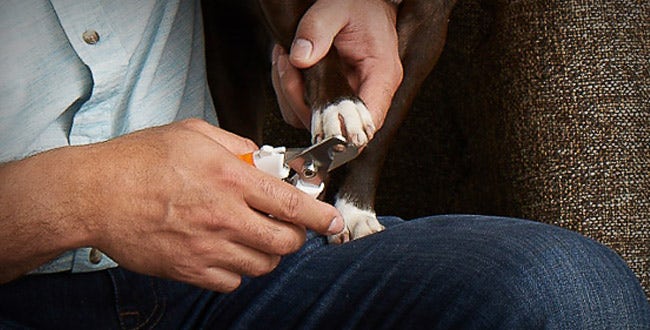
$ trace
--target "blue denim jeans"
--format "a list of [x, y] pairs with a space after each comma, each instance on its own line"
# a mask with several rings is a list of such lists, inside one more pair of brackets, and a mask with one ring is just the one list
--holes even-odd
[[193, 329], [198, 328], [278, 329], [283, 328], [312, 328], [489, 329], [650, 329], [650, 305], [634, 275], [613, 251], [576, 233], [556, 227], [530, 221], [506, 218], [447, 215], [407, 221], [385, 217], [380, 221], [388, 227], [384, 232], [338, 246], [328, 245], [323, 237], [311, 234], [302, 250], [285, 258], [274, 272], [262, 277], [245, 279], [240, 288], [230, 294], [221, 294], [200, 289], [182, 283], [136, 274], [121, 268], [82, 274], [31, 275], [0, 286], [0, 324], [3, 329], [11, 327], [108, 329], [127, 328]]

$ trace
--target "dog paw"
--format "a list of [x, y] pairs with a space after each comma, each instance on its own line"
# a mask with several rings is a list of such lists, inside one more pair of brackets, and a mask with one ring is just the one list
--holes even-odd
[[382, 231], [384, 228], [377, 219], [376, 215], [373, 211], [361, 209], [344, 199], [337, 199], [335, 206], [341, 213], [345, 222], [345, 228], [342, 233], [329, 236], [328, 239], [329, 243], [334, 244], [338, 244], [343, 243]]
[[312, 115], [312, 125], [311, 129], [313, 142], [315, 143], [327, 138], [334, 136], [344, 136], [351, 143], [358, 147], [365, 146], [374, 135], [376, 129], [370, 113], [364, 103], [360, 99], [356, 98], [345, 98], [329, 104], [321, 109], [314, 111]]

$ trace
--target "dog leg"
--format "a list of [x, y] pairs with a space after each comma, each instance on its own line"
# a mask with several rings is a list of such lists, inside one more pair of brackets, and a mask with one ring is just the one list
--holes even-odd
[[[339, 57], [335, 49], [329, 52], [319, 63], [309, 69], [303, 70], [306, 92], [306, 98], [312, 109], [312, 123], [311, 130], [313, 143], [333, 136], [342, 135], [351, 143], [358, 147], [366, 146], [373, 139], [376, 129], [370, 113], [362, 100], [357, 97], [345, 78]], [[334, 204], [340, 211], [346, 224], [346, 228], [343, 233], [329, 237], [329, 242], [343, 242], [383, 230], [383, 227], [378, 221], [372, 207], [363, 207], [364, 203], [357, 203], [351, 198], [338, 198]], [[374, 190], [367, 196], [374, 201]]]
[[382, 166], [391, 143], [396, 133], [406, 116], [425, 78], [429, 75], [443, 50], [449, 17], [456, 1], [404, 0], [401, 5], [398, 20], [398, 26], [400, 53], [404, 69], [404, 79], [394, 98], [383, 127], [377, 133], [360, 156], [348, 165], [345, 174], [336, 173], [334, 180], [339, 181], [340, 186], [335, 198], [336, 204], [343, 213], [348, 228], [346, 232], [329, 238], [330, 242], [343, 242], [349, 239], [356, 239], [380, 231], [381, 228], [374, 215], [374, 201]]
[[[334, 176], [343, 177], [336, 199], [335, 205], [341, 212], [346, 222], [346, 230], [341, 234], [330, 237], [330, 242], [341, 242], [362, 237], [384, 229], [377, 220], [374, 210], [374, 201], [379, 176], [390, 142], [412, 104], [414, 98], [423, 81], [432, 69], [442, 50], [446, 33], [448, 17], [455, 1], [405, 0], [401, 4], [398, 21], [400, 52], [405, 71], [405, 78], [396, 95], [382, 130], [376, 133], [370, 114], [361, 100], [356, 97], [343, 74], [340, 61], [335, 49], [331, 50], [324, 59], [314, 66], [303, 71], [307, 95], [306, 99], [314, 111], [312, 118], [312, 137], [315, 142], [334, 135], [343, 135], [351, 142], [358, 146], [368, 145], [362, 154], [354, 161], [347, 165], [346, 174], [338, 173]], [[276, 38], [285, 48], [289, 48], [299, 19], [313, 1], [289, 1], [268, 0], [259, 2]]]
[[[320, 63], [313, 67], [304, 71], [307, 94], [307, 98], [311, 103], [313, 112], [311, 132], [313, 141], [317, 142], [332, 136], [342, 135], [351, 143], [358, 147], [365, 146], [372, 140], [376, 130], [371, 116], [365, 104], [355, 95], [342, 73], [338, 56], [335, 51], [331, 51]], [[357, 203], [352, 198], [336, 198], [335, 206], [342, 214], [346, 227], [342, 233], [328, 238], [331, 243], [341, 243], [383, 230], [383, 226], [378, 221], [372, 207], [363, 207], [364, 203]], [[374, 190], [366, 197], [374, 200]], [[357, 191], [363, 188], [355, 187]], [[363, 157], [364, 152], [358, 157]]]
[[[344, 76], [341, 62], [335, 49], [332, 49], [325, 57], [314, 66], [302, 71], [304, 77], [306, 93], [305, 98], [313, 110], [311, 130], [313, 142], [339, 135], [344, 136], [350, 142], [359, 147], [364, 146], [373, 138], [376, 130], [371, 115], [362, 100], [357, 97]], [[287, 1], [267, 0], [260, 1], [260, 5], [269, 25], [270, 29], [279, 43], [289, 49], [299, 20], [312, 2], [308, 1]], [[350, 233], [354, 238], [384, 229], [377, 220], [373, 211], [359, 209], [351, 203], [342, 200], [334, 205], [341, 211], [346, 223], [346, 233]], [[347, 240], [351, 235], [343, 234], [334, 239]]]

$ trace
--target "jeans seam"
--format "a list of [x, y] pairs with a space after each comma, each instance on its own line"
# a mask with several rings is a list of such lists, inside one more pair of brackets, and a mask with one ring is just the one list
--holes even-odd
[[[127, 327], [124, 322], [124, 317], [132, 315], [141, 315], [141, 310], [120, 312], [117, 313], [121, 329], [136, 329], [151, 328], [158, 324], [163, 317], [163, 312], [166, 308], [166, 301], [160, 302], [160, 292], [158, 291], [153, 278], [148, 278], [149, 285], [153, 294], [153, 298], [154, 304], [152, 310], [147, 317], [147, 318], [134, 327]], [[113, 274], [109, 270], [110, 277], [114, 287], [115, 305], [116, 313], [119, 309], [120, 303], [119, 293], [120, 289], [118, 285], [118, 282]]]
[[[136, 329], [151, 328], [158, 324], [162, 318], [164, 314], [160, 310], [164, 311], [166, 305], [164, 301], [161, 303], [159, 298], [160, 296], [156, 286], [153, 278], [149, 278], [149, 282], [155, 303], [151, 312], [147, 318], [143, 322], [132, 329]], [[157, 318], [153, 318], [157, 315]]]

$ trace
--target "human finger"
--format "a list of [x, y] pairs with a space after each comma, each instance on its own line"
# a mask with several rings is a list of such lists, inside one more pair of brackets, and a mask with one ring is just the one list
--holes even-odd
[[266, 253], [243, 244], [226, 240], [219, 243], [218, 247], [215, 246], [213, 251], [207, 252], [203, 257], [212, 263], [207, 267], [213, 267], [222, 268], [240, 275], [245, 275], [253, 277], [261, 276], [270, 272], [278, 265], [281, 259], [280, 255]]
[[245, 186], [244, 198], [248, 205], [257, 210], [263, 213], [271, 215], [277, 219], [298, 225], [307, 227], [320, 233], [329, 235], [338, 233], [343, 230], [344, 223], [342, 217], [336, 208], [331, 205], [315, 199], [299, 190], [293, 186], [280, 181], [259, 171], [254, 171], [250, 170], [249, 174], [256, 184]]
[[293, 110], [291, 104], [287, 100], [280, 79], [280, 74], [285, 75], [284, 71], [281, 72], [278, 67], [278, 62], [279, 54], [282, 47], [276, 44], [273, 49], [272, 65], [271, 70], [271, 75], [272, 85], [276, 95], [276, 99], [282, 116], [284, 121], [290, 125], [297, 128], [302, 128], [302, 123]]
[[229, 293], [237, 289], [241, 284], [242, 279], [241, 275], [223, 268], [217, 267], [207, 267], [199, 276], [187, 281], [188, 283], [214, 291], [224, 293]]
[[381, 62], [377, 63], [376, 67], [382, 67], [381, 71], [374, 68], [368, 69], [366, 75], [360, 83], [358, 91], [358, 95], [365, 103], [371, 115], [376, 128], [379, 129], [383, 124], [386, 115], [391, 105], [394, 96], [403, 78], [403, 68], [396, 53], [395, 57], [389, 58]]
[[[303, 245], [306, 238], [306, 230], [304, 225], [298, 225], [287, 221], [283, 221], [276, 217], [268, 215], [263, 212], [249, 209], [241, 214], [233, 214], [233, 217], [239, 219], [237, 223], [236, 227], [228, 229], [223, 232], [228, 236], [228, 240], [244, 245], [270, 255], [285, 255], [290, 254], [296, 251]], [[285, 184], [277, 180], [281, 184]]]
[[245, 138], [210, 124], [202, 120], [191, 118], [193, 119], [187, 119], [180, 122], [178, 124], [193, 131], [198, 132], [223, 146], [229, 151], [234, 154], [243, 154], [251, 152], [259, 148], [252, 140]]
[[297, 128], [303, 129], [310, 127], [311, 112], [304, 99], [304, 93], [305, 89], [302, 76], [299, 70], [292, 66], [289, 62], [288, 56], [281, 46], [275, 44], [274, 51], [274, 59], [272, 69], [272, 81], [282, 116], [287, 123]]
[[307, 11], [303, 16], [299, 22], [291, 48], [290, 53], [290, 62], [295, 66], [302, 69], [312, 66], [323, 58], [328, 52], [332, 46], [334, 39], [347, 23], [349, 19], [346, 8], [340, 8], [340, 6], [333, 6], [322, 1], [316, 1]]

